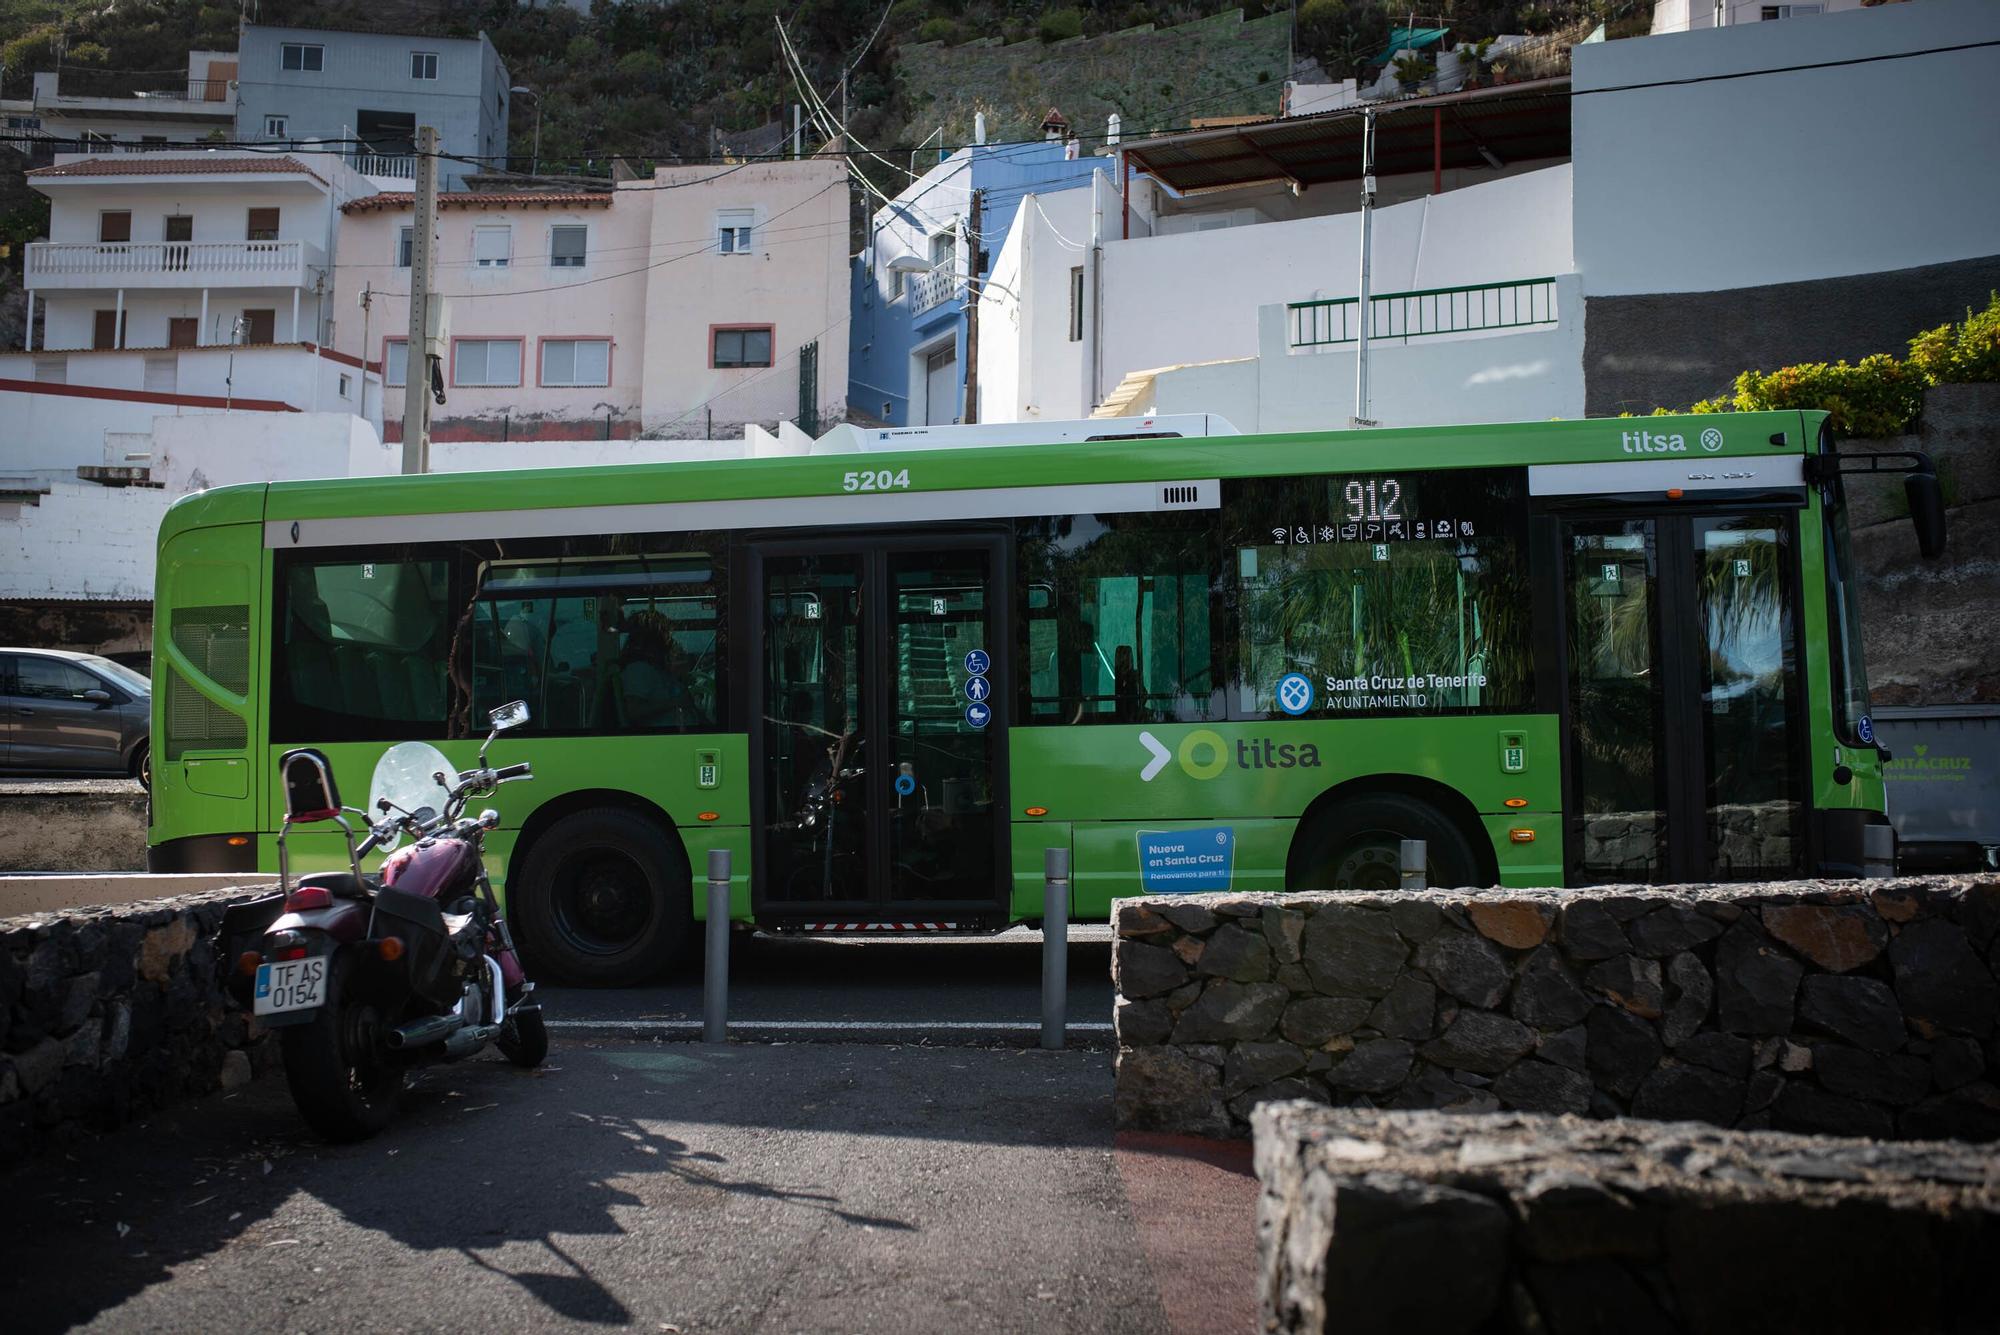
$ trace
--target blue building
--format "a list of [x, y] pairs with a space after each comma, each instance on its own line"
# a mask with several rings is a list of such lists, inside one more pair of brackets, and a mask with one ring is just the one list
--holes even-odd
[[[1070, 158], [1065, 143], [1053, 141], [970, 146], [954, 151], [872, 215], [867, 243], [852, 263], [848, 405], [851, 412], [896, 426], [950, 424], [964, 420], [968, 288], [976, 302], [979, 282], [1003, 246], [1024, 196], [1086, 187], [1104, 160], [1089, 156]], [[974, 191], [980, 196], [979, 238], [971, 237], [970, 217]], [[971, 268], [975, 251], [985, 262], [975, 274]]]

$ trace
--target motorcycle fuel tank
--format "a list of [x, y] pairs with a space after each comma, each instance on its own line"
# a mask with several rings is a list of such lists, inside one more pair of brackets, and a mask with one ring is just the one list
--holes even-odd
[[397, 850], [384, 861], [381, 871], [383, 883], [406, 893], [435, 898], [456, 887], [470, 888], [479, 871], [479, 855], [469, 843], [454, 837], [423, 842]]

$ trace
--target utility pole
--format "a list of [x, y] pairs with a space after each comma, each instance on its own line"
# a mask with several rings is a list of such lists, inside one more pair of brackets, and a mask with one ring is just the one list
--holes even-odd
[[1369, 417], [1368, 343], [1371, 319], [1370, 272], [1372, 229], [1372, 209], [1376, 193], [1375, 164], [1375, 107], [1364, 109], [1362, 167], [1363, 165], [1359, 283], [1356, 396], [1352, 427], [1363, 427], [1376, 425]]
[[978, 388], [977, 369], [979, 346], [979, 287], [982, 225], [981, 221], [983, 189], [974, 189], [971, 193], [968, 220], [969, 235], [966, 260], [968, 276], [965, 301], [967, 317], [966, 358], [964, 385], [964, 407], [961, 419], [963, 424], [975, 424], [978, 420]]
[[427, 125], [418, 127], [414, 171], [415, 207], [410, 268], [409, 326], [406, 346], [405, 399], [402, 426], [402, 474], [420, 474], [427, 471], [431, 378], [427, 344], [434, 260], [438, 157], [436, 128]]

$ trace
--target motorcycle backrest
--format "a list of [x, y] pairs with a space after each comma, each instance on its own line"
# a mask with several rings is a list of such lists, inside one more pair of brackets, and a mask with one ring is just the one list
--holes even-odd
[[283, 784], [287, 824], [309, 823], [335, 819], [341, 811], [341, 804], [331, 765], [324, 753], [312, 748], [298, 748], [282, 754], [280, 768]]

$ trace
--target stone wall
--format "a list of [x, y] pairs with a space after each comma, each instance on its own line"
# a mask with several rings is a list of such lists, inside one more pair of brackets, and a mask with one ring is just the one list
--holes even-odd
[[1479, 1117], [1327, 1109], [1300, 1102], [1260, 1106], [1255, 1117], [1262, 1331], [1312, 1333], [1527, 1331], [1558, 1335], [1605, 1332], [1932, 1332], [1992, 1329], [2000, 1301], [2000, 1163], [1988, 1152], [1954, 1144], [1896, 1144], [1623, 1120], [1599, 1123], [1524, 1113]]
[[148, 797], [135, 780], [11, 780], [0, 786], [0, 872], [143, 871], [146, 865]]
[[1966, 877], [1639, 890], [1347, 892], [1267, 896], [1215, 895], [1124, 900], [1115, 905], [1116, 1111], [1120, 1126], [1241, 1136], [1256, 1103], [1299, 1098], [1366, 1107], [1484, 1112], [1511, 1109], [1872, 1136], [2000, 1138], [1999, 1016], [2000, 877]]
[[276, 1063], [276, 1046], [248, 1015], [227, 1005], [219, 986], [216, 938], [226, 907], [266, 891], [235, 889], [121, 906], [0, 919], [0, 1163], [84, 1129], [107, 1129], [168, 1103], [245, 1083]]

